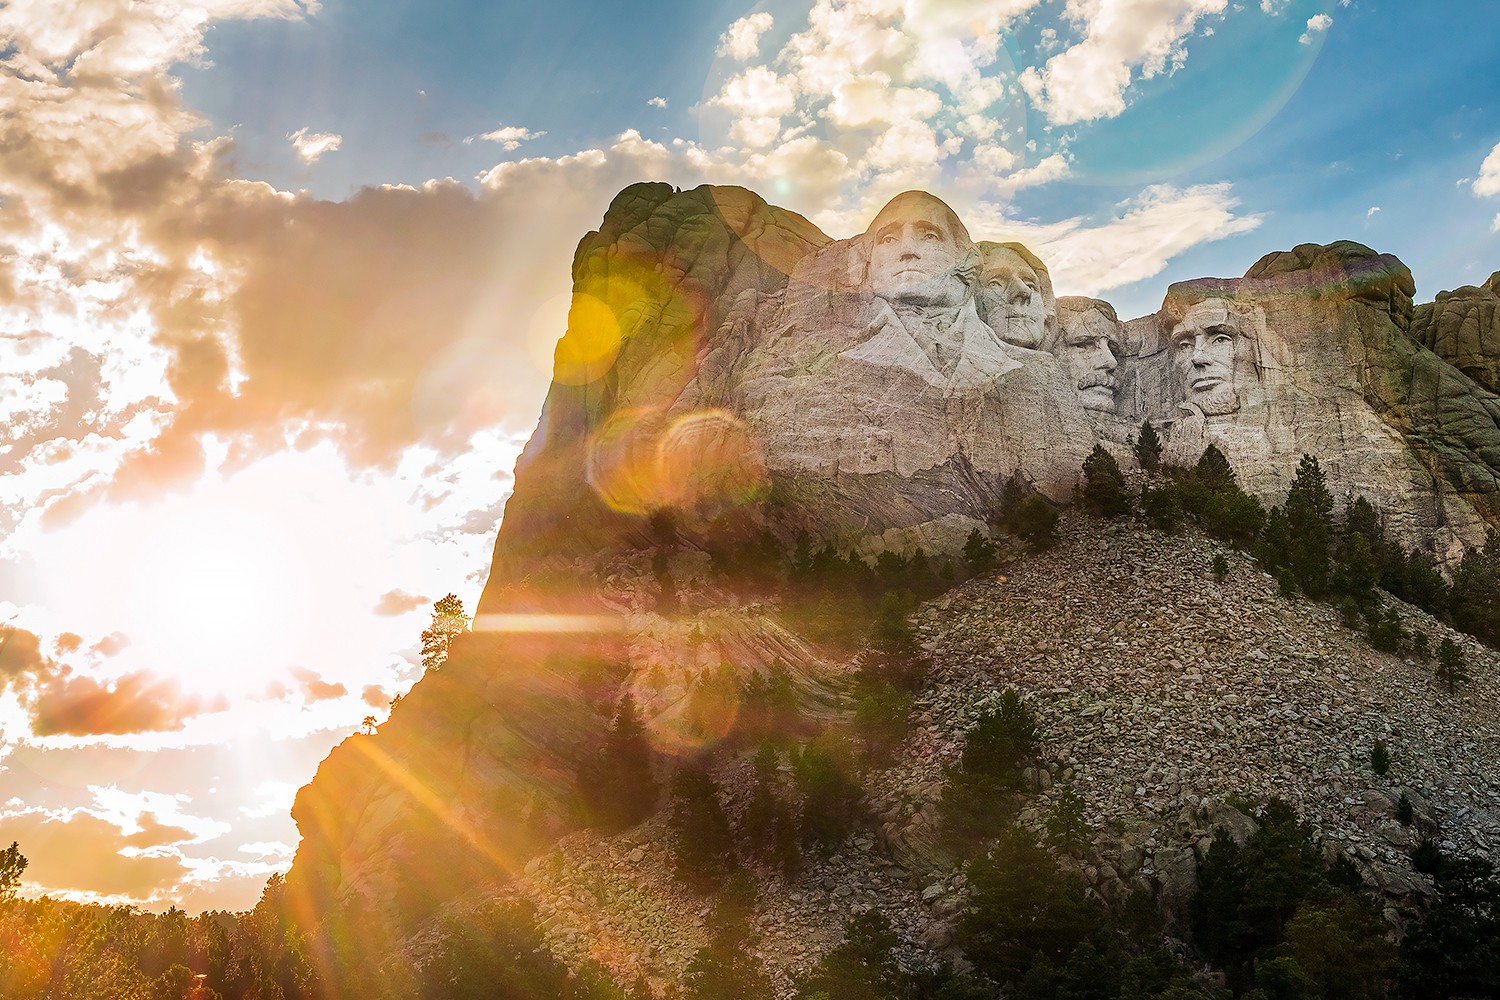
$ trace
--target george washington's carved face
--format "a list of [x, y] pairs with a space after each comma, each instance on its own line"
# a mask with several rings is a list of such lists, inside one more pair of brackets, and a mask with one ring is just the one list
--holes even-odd
[[868, 282], [875, 294], [892, 301], [924, 305], [951, 305], [962, 301], [967, 290], [956, 270], [966, 258], [972, 245], [951, 211], [944, 203], [931, 195], [901, 195], [878, 214], [869, 231], [872, 241]]
[[1223, 298], [1210, 298], [1191, 307], [1171, 335], [1171, 355], [1173, 367], [1179, 378], [1186, 402], [1194, 403], [1206, 416], [1234, 413], [1240, 406], [1240, 373], [1249, 362], [1254, 341], [1229, 303]]

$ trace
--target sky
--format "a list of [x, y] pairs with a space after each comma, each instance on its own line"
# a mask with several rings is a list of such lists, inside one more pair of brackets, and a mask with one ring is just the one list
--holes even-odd
[[892, 194], [925, 187], [954, 205], [976, 239], [1020, 239], [1049, 263], [1058, 293], [1105, 296], [1127, 317], [1153, 312], [1171, 280], [1240, 274], [1267, 251], [1348, 238], [1397, 255], [1415, 271], [1419, 302], [1500, 268], [1500, 31], [1470, 3], [1330, 0], [662, 0], [652, 3], [413, 0], [12, 0], [0, 10], [0, 843], [21, 843], [29, 892], [163, 908], [246, 909], [297, 845], [290, 802], [327, 752], [421, 676], [417, 638], [443, 594], [477, 601], [517, 453], [534, 427], [568, 306], [571, 251], [621, 187], [637, 181], [743, 184], [841, 238], [860, 231]]

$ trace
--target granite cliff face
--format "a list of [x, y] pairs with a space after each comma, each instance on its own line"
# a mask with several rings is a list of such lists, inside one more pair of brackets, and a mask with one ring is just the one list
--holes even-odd
[[858, 237], [831, 241], [804, 219], [774, 208], [740, 188], [635, 186], [622, 193], [574, 258], [575, 302], [543, 418], [521, 461], [480, 612], [525, 605], [539, 555], [564, 558], [640, 537], [649, 515], [666, 510], [691, 534], [768, 527], [786, 539], [801, 530], [867, 551], [924, 540], [942, 546], [995, 515], [1002, 487], [1013, 478], [1058, 501], [1068, 500], [1088, 450], [1100, 442], [1129, 464], [1128, 438], [1148, 419], [1168, 443], [1168, 460], [1191, 464], [1211, 442], [1227, 454], [1246, 487], [1269, 505], [1283, 494], [1304, 451], [1321, 459], [1336, 496], [1354, 489], [1377, 505], [1392, 536], [1450, 562], [1500, 520], [1500, 399], [1491, 390], [1500, 349], [1494, 286], [1460, 289], [1414, 310], [1412, 275], [1398, 259], [1346, 242], [1269, 254], [1238, 279], [1201, 279], [1172, 285], [1159, 312], [1123, 322], [1104, 300], [1054, 297], [1045, 265], [1024, 247], [975, 241], [942, 201], [915, 191], [896, 198]]
[[[322, 911], [398, 898], [438, 904], [478, 885], [517, 878], [531, 855], [570, 828], [573, 777], [622, 690], [636, 692], [664, 759], [693, 756], [714, 738], [694, 694], [705, 675], [789, 669], [804, 706], [831, 711], [846, 668], [788, 629], [776, 606], [736, 599], [713, 583], [711, 547], [808, 533], [863, 552], [958, 549], [969, 530], [995, 518], [1007, 482], [1067, 501], [1096, 442], [1131, 466], [1128, 438], [1148, 419], [1165, 439], [1168, 460], [1194, 462], [1210, 442], [1225, 450], [1245, 487], [1269, 503], [1281, 499], [1304, 451], [1319, 457], [1336, 496], [1350, 488], [1374, 502], [1391, 535], [1449, 561], [1500, 521], [1500, 396], [1494, 395], [1496, 279], [1414, 308], [1411, 273], [1395, 258], [1349, 242], [1269, 254], [1240, 278], [1175, 283], [1157, 313], [1123, 322], [1104, 300], [1054, 296], [1045, 265], [1023, 246], [974, 241], [950, 208], [925, 193], [899, 196], [859, 236], [838, 241], [743, 189], [639, 184], [623, 191], [574, 256], [574, 301], [541, 422], [521, 458], [474, 631], [457, 641], [448, 664], [424, 677], [374, 736], [353, 736], [331, 754], [293, 809], [303, 837], [289, 883]], [[949, 746], [973, 699], [938, 692], [923, 723], [938, 747]], [[1036, 647], [1039, 683], [1051, 690], [1085, 667]], [[1163, 809], [1207, 808], [1203, 797], [1224, 792], [1207, 777], [1190, 791], [1182, 778]], [[977, 653], [957, 633], [939, 675], [959, 685]], [[1295, 682], [1328, 686], [1357, 654], [1341, 649]], [[1083, 710], [1117, 694], [1107, 670], [1075, 691]], [[1061, 627], [1041, 613], [1014, 618], [1006, 643]], [[932, 611], [923, 619], [935, 637], [972, 628], [969, 618]], [[1244, 610], [1210, 594], [1189, 611], [1222, 622]], [[1206, 638], [1178, 657], [1181, 671], [1214, 660]], [[1166, 626], [1150, 618], [1132, 623], [1147, 650]], [[1032, 677], [1014, 651], [989, 674]], [[680, 610], [663, 611], [663, 580], [671, 579]], [[1254, 780], [1272, 790], [1293, 788], [1268, 770]], [[1342, 785], [1308, 800], [1333, 809]], [[1054, 575], [1057, 589], [1097, 584]], [[1297, 620], [1298, 636], [1326, 626]], [[1069, 624], [1096, 638], [1103, 625]]]

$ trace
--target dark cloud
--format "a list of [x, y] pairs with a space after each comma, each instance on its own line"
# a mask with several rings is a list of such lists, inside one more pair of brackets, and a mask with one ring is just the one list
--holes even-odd
[[380, 596], [374, 609], [375, 614], [382, 616], [398, 616], [432, 603], [432, 598], [425, 596], [411, 594], [399, 589], [394, 589]]
[[177, 687], [145, 672], [131, 673], [111, 682], [63, 669], [38, 684], [30, 706], [33, 714], [33, 729], [39, 735], [93, 736], [181, 730], [186, 719], [203, 711], [205, 707], [200, 699], [183, 697]]
[[309, 702], [328, 700], [345, 696], [349, 692], [345, 684], [327, 681], [314, 671], [300, 667], [293, 667], [290, 672], [298, 682], [305, 698]]

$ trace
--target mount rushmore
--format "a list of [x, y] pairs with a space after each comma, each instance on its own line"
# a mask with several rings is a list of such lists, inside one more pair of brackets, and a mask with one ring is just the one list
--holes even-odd
[[1055, 295], [1045, 263], [1019, 243], [976, 242], [951, 207], [925, 191], [899, 194], [856, 237], [832, 240], [802, 218], [739, 188], [637, 184], [617, 195], [599, 231], [583, 238], [575, 257], [573, 306], [541, 424], [522, 457], [481, 611], [496, 609], [536, 555], [585, 554], [668, 508], [691, 530], [722, 531], [748, 520], [864, 548], [939, 544], [995, 516], [1005, 485], [1015, 479], [1059, 502], [1070, 498], [1084, 459], [1098, 443], [1131, 465], [1130, 442], [1146, 420], [1159, 432], [1168, 463], [1192, 464], [1211, 443], [1226, 454], [1247, 491], [1272, 504], [1284, 493], [1304, 452], [1320, 458], [1336, 495], [1351, 490], [1374, 502], [1392, 536], [1450, 562], [1500, 521], [1500, 399], [1490, 388], [1500, 355], [1495, 278], [1414, 307], [1412, 274], [1397, 258], [1348, 242], [1268, 254], [1239, 278], [1206, 278], [1172, 284], [1158, 312], [1123, 322], [1105, 300]]

